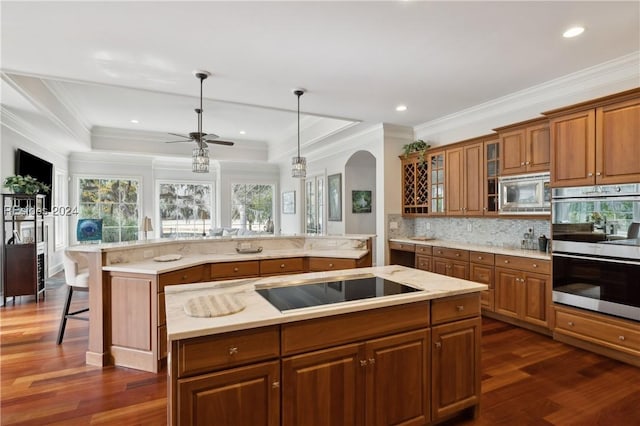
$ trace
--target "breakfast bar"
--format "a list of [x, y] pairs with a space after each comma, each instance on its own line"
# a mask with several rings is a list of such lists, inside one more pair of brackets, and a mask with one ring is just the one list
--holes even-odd
[[341, 269], [358, 268], [372, 266], [372, 235], [313, 236], [301, 235], [285, 236], [266, 236], [186, 239], [167, 239], [147, 240], [124, 243], [79, 245], [67, 248], [67, 252], [80, 263], [89, 265], [89, 338], [86, 364], [101, 366], [115, 365], [153, 372], [157, 372], [166, 362], [166, 333], [164, 301], [166, 287], [180, 284]]
[[441, 421], [462, 412], [477, 415], [480, 391], [480, 291], [488, 289], [485, 285], [396, 265], [172, 286], [165, 289], [169, 387], [168, 423], [172, 425], [209, 424], [248, 424], [291, 425], [304, 424], [307, 416], [313, 416], [315, 424], [428, 424]]

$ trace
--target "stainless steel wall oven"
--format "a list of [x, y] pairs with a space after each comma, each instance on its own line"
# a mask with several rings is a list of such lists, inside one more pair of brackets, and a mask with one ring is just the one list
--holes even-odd
[[640, 184], [615, 185], [567, 188], [554, 188], [552, 202], [553, 298], [554, 302], [596, 311], [640, 321]]

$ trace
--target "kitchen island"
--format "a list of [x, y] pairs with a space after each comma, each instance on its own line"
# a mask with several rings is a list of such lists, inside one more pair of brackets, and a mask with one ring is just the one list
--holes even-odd
[[318, 236], [279, 236], [227, 237], [188, 239], [160, 239], [120, 243], [79, 245], [67, 248], [66, 252], [83, 263], [89, 263], [89, 338], [86, 364], [101, 366], [115, 365], [156, 372], [164, 365], [166, 357], [166, 331], [164, 311], [164, 289], [171, 285], [283, 274], [366, 267], [371, 266], [373, 235]]
[[[464, 411], [477, 414], [480, 391], [480, 291], [487, 289], [485, 285], [395, 265], [379, 267], [174, 286], [165, 288], [167, 329], [169, 348], [169, 425], [205, 424], [299, 425], [304, 424], [426, 424], [438, 422]], [[321, 294], [346, 294], [353, 280], [374, 280], [379, 291], [382, 281], [393, 287], [416, 289], [383, 296], [368, 295], [361, 299], [297, 308], [280, 310], [261, 294], [276, 289], [297, 289], [310, 284], [325, 290]], [[233, 297], [243, 309], [227, 316], [197, 317], [187, 314], [184, 308], [203, 298]]]

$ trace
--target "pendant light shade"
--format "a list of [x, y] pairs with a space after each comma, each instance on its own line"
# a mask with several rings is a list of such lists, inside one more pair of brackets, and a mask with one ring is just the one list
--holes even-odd
[[300, 156], [300, 97], [305, 91], [301, 89], [297, 89], [293, 91], [297, 98], [297, 126], [298, 124], [297, 133], [297, 156], [292, 158], [292, 178], [306, 178], [306, 158]]
[[203, 143], [199, 146], [194, 148], [192, 152], [192, 172], [197, 173], [209, 173], [209, 150], [205, 143]]

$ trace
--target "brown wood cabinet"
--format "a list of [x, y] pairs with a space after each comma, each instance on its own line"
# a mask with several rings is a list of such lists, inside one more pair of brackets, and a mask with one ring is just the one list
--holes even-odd
[[605, 355], [631, 364], [640, 367], [640, 326], [638, 322], [621, 319], [602, 314], [556, 305], [555, 310], [555, 320], [554, 339]]
[[483, 192], [484, 196], [483, 213], [486, 216], [498, 215], [499, 211], [499, 195], [498, 180], [500, 169], [501, 160], [499, 140], [496, 135], [487, 137], [484, 142], [484, 174], [483, 179], [484, 185]]
[[465, 250], [452, 249], [441, 247], [433, 247], [432, 272], [463, 279], [469, 279], [469, 252]]
[[400, 156], [402, 163], [402, 185], [401, 192], [403, 200], [402, 216], [417, 216], [426, 215], [429, 211], [429, 189], [428, 176], [429, 170], [428, 165], [428, 161], [417, 152], [404, 156]]
[[280, 361], [273, 361], [183, 379], [179, 379], [177, 385], [177, 404], [180, 408], [177, 425], [209, 425], [213, 423], [223, 425], [249, 425], [276, 426], [280, 425]]
[[532, 324], [547, 329], [551, 327], [551, 297], [550, 262], [545, 260], [539, 260], [512, 256], [496, 255], [495, 280], [495, 295], [494, 308], [496, 313]]
[[481, 322], [479, 318], [469, 319], [432, 327], [432, 422], [437, 421], [468, 407], [477, 406], [480, 396], [480, 354], [476, 348], [480, 345], [481, 329]]
[[327, 271], [345, 269], [352, 269], [357, 267], [355, 259], [332, 258], [316, 257], [312, 257], [308, 259], [308, 272], [314, 272]]
[[634, 183], [640, 181], [640, 143], [640, 90], [636, 89], [619, 95], [615, 95], [585, 103], [544, 113], [550, 116], [552, 157], [551, 184], [557, 187], [602, 184]]
[[456, 148], [446, 150], [446, 215], [482, 215], [484, 208], [484, 145], [481, 139], [476, 142], [464, 145]]
[[550, 148], [549, 125], [547, 118], [541, 118], [527, 121], [496, 129], [494, 129], [498, 132], [500, 143], [501, 162], [500, 175], [510, 175], [527, 173], [548, 171], [550, 166]]
[[389, 243], [390, 257], [390, 264], [392, 264], [410, 267], [415, 267], [415, 244], [406, 243], [402, 243], [390, 241]]
[[477, 252], [471, 251], [469, 255], [470, 263], [470, 275], [469, 280], [487, 285], [489, 289], [481, 292], [481, 305], [484, 310], [494, 311], [494, 267], [495, 255], [491, 253]]
[[435, 151], [426, 153], [430, 169], [429, 174], [429, 204], [430, 206], [429, 215], [444, 215], [446, 211], [445, 199], [446, 187], [445, 173], [446, 169], [445, 164], [445, 151]]

